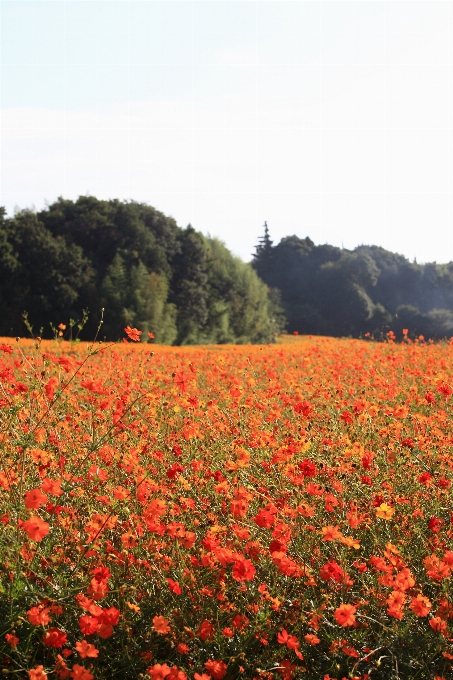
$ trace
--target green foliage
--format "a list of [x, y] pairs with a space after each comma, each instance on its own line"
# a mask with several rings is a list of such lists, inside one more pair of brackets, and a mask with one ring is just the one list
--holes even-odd
[[306, 334], [321, 334], [335, 336], [359, 336], [367, 332], [379, 336], [391, 330], [401, 334], [404, 328], [414, 335], [421, 334], [428, 338], [453, 336], [453, 262], [446, 265], [411, 263], [404, 257], [375, 246], [361, 246], [352, 251], [327, 245], [316, 246], [309, 238], [301, 239], [296, 236], [285, 237], [277, 246], [272, 246], [267, 229], [256, 249], [253, 265], [260, 276], [268, 285], [280, 290], [282, 305], [288, 321], [288, 330]]
[[88, 296], [93, 288], [94, 272], [90, 262], [78, 245], [68, 242], [61, 236], [53, 236], [33, 212], [27, 210], [20, 213], [10, 220], [4, 220], [0, 227], [0, 240], [3, 244], [0, 266], [0, 298], [2, 306], [2, 318], [0, 324], [0, 331], [5, 335], [22, 331], [22, 314], [25, 308], [29, 310], [31, 322], [37, 325], [64, 316], [74, 316], [84, 306], [81, 296], [82, 290]]
[[258, 277], [251, 267], [236, 258], [219, 242], [204, 237], [189, 225], [186, 229], [179, 228], [175, 221], [145, 204], [115, 200], [101, 201], [89, 196], [84, 196], [75, 201], [60, 199], [38, 214], [26, 210], [7, 220], [4, 209], [0, 214], [0, 335], [19, 335], [23, 333], [22, 316], [24, 310], [28, 310], [30, 324], [35, 327], [74, 323], [81, 317], [83, 308], [91, 311], [85, 334], [92, 337], [97, 328], [100, 308], [106, 309], [101, 337], [115, 341], [122, 336], [124, 327], [130, 325], [143, 331], [142, 340], [147, 341], [150, 332], [159, 344], [191, 344], [203, 342], [272, 342], [284, 324], [275, 296]]

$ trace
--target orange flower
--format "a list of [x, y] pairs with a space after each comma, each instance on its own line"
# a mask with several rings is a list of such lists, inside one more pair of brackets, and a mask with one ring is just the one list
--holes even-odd
[[288, 633], [285, 629], [281, 629], [283, 630], [277, 634], [277, 641], [281, 644], [285, 644], [288, 649], [292, 649], [298, 657], [302, 660], [303, 656], [299, 650], [300, 643], [296, 637], [288, 634]]
[[40, 488], [45, 493], [55, 496], [60, 496], [63, 494], [63, 490], [61, 488], [61, 480], [50, 480], [48, 477], [44, 478]]
[[[56, 658], [56, 662], [55, 673], [57, 677], [61, 680], [66, 680], [70, 677], [70, 672], [67, 665], [62, 656], [62, 655], [58, 654]], [[65, 656], [72, 654], [72, 653], [69, 649], [64, 650]]]
[[43, 638], [44, 645], [51, 647], [58, 648], [62, 647], [66, 644], [67, 640], [67, 635], [62, 631], [56, 628], [52, 628], [44, 633]]
[[124, 330], [128, 337], [135, 342], [139, 342], [140, 340], [140, 336], [143, 332], [135, 328], [131, 328], [130, 326], [127, 326]]
[[355, 626], [356, 622], [355, 614], [357, 610], [355, 606], [348, 604], [342, 604], [335, 610], [334, 615], [336, 620], [341, 626], [345, 627], [350, 626]]
[[331, 581], [337, 583], [341, 583], [345, 576], [345, 573], [341, 567], [335, 560], [331, 560], [325, 564], [320, 568], [319, 574], [320, 578], [326, 581]]
[[420, 594], [415, 597], [413, 597], [411, 601], [410, 608], [417, 616], [424, 617], [428, 615], [431, 609], [431, 604], [430, 600], [426, 597]]
[[352, 537], [350, 536], [341, 536], [339, 539], [342, 544], [348, 547], [352, 547], [356, 550], [360, 549], [360, 542]]
[[205, 663], [205, 667], [208, 672], [214, 680], [222, 680], [226, 674], [227, 669], [227, 665], [222, 661], [209, 660]]
[[436, 616], [429, 620], [429, 624], [433, 630], [441, 634], [442, 634], [446, 633], [447, 629], [447, 624], [444, 620], [437, 616]]
[[29, 671], [28, 672], [29, 680], [47, 680], [48, 676], [44, 671], [44, 669], [43, 665], [40, 665]]
[[15, 649], [20, 641], [18, 637], [13, 634], [6, 633], [5, 636], [6, 641], [12, 649]]
[[403, 606], [406, 600], [406, 595], [400, 591], [392, 591], [389, 595], [387, 599], [387, 604], [391, 607], [395, 606], [399, 607]]
[[74, 680], [93, 680], [94, 676], [84, 667], [78, 664], [74, 664], [72, 672], [70, 673], [70, 677]]
[[199, 637], [204, 641], [213, 637], [214, 631], [214, 627], [208, 620], [204, 620], [201, 624], [199, 629], [198, 632]]
[[330, 526], [322, 527], [321, 532], [323, 535], [322, 541], [333, 541], [338, 539], [343, 535], [339, 529], [339, 525], [335, 526]]
[[162, 616], [153, 616], [153, 627], [154, 631], [160, 634], [168, 634], [170, 631], [169, 620]]
[[30, 539], [39, 542], [48, 534], [50, 529], [50, 525], [37, 516], [31, 516], [27, 521], [22, 524], [22, 529], [24, 529], [28, 535]]
[[165, 663], [161, 665], [157, 663], [153, 666], [146, 669], [147, 675], [150, 675], [153, 680], [163, 680], [170, 675], [171, 671], [170, 667]]
[[89, 644], [85, 639], [80, 642], [76, 642], [75, 647], [77, 651], [82, 659], [89, 658], [98, 658], [99, 651], [93, 644]]
[[48, 500], [47, 496], [41, 492], [40, 488], [34, 489], [29, 491], [25, 493], [24, 498], [25, 505], [27, 509], [38, 509], [40, 506], [45, 504]]
[[52, 620], [48, 613], [50, 611], [49, 608], [41, 604], [41, 605], [33, 607], [27, 612], [27, 617], [29, 622], [33, 625], [37, 626], [41, 625], [46, 626]]
[[385, 520], [389, 520], [393, 517], [395, 510], [390, 506], [386, 503], [384, 501], [376, 510], [376, 515], [377, 517]]
[[304, 637], [305, 641], [309, 644], [313, 646], [318, 644], [321, 642], [320, 638], [313, 634], [306, 634]]
[[240, 582], [253, 580], [256, 570], [253, 564], [249, 559], [241, 558], [234, 563], [232, 570], [232, 576], [235, 580]]

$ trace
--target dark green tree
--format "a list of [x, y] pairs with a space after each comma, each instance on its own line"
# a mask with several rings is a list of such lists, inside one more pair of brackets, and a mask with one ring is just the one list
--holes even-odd
[[6, 232], [6, 241], [2, 259], [2, 273], [0, 281], [0, 296], [6, 308], [6, 316], [1, 321], [1, 332], [5, 334], [23, 334], [22, 315], [24, 310], [28, 310], [30, 322], [38, 328], [42, 326], [48, 327], [49, 322], [57, 323], [71, 317], [81, 316], [81, 311], [93, 288], [94, 273], [89, 261], [77, 245], [69, 243], [61, 236], [54, 237], [43, 225], [36, 214], [29, 210], [20, 211], [13, 219], [7, 221], [6, 231], [2, 230], [4, 240]]
[[122, 336], [126, 324], [142, 329], [144, 341], [151, 332], [157, 342], [186, 344], [200, 342], [271, 342], [279, 325], [278, 309], [271, 301], [269, 291], [250, 266], [233, 257], [223, 245], [203, 236], [190, 226], [185, 229], [179, 228], [174, 221], [148, 205], [131, 201], [100, 201], [91, 196], [82, 196], [76, 201], [60, 199], [38, 214], [25, 210], [9, 220], [3, 210], [0, 214], [0, 332], [7, 334], [23, 334], [22, 313], [27, 309], [31, 322], [38, 328], [50, 329], [49, 322], [56, 324], [80, 317], [83, 309], [89, 308], [91, 320], [84, 330], [85, 337], [94, 337], [101, 309], [105, 309], [102, 336], [114, 341]]
[[415, 334], [421, 334], [427, 337], [443, 337], [453, 334], [451, 315], [453, 311], [453, 262], [445, 265], [411, 263], [404, 257], [375, 246], [361, 246], [351, 251], [327, 245], [316, 246], [309, 238], [302, 239], [296, 236], [283, 238], [265, 257], [259, 245], [252, 264], [266, 283], [280, 291], [282, 304], [288, 321], [288, 330], [303, 333], [358, 336], [367, 332], [380, 336], [392, 329], [399, 334], [405, 327]]
[[264, 232], [263, 236], [259, 237], [257, 246], [255, 248], [255, 252], [253, 255], [253, 266], [261, 277], [261, 269], [264, 271], [272, 269], [273, 243], [270, 237], [267, 223], [265, 220], [264, 225]]

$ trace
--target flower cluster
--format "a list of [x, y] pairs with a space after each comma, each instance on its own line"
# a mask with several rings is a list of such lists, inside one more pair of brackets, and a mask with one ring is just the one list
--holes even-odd
[[0, 666], [19, 677], [91, 680], [111, 677], [189, 680], [322, 678], [326, 680], [408, 678], [431, 680], [451, 677], [453, 668], [453, 570], [452, 437], [453, 345], [405, 341], [400, 344], [298, 337], [268, 347], [222, 346], [171, 348], [140, 343], [140, 330], [126, 327], [130, 342], [113, 345], [2, 340], [0, 347], [0, 567]]

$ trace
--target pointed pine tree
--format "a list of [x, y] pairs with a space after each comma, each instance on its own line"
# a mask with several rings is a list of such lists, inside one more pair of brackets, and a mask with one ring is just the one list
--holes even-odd
[[273, 253], [273, 242], [270, 237], [267, 223], [265, 220], [264, 225], [264, 236], [259, 237], [257, 246], [255, 248], [255, 252], [253, 255], [253, 259], [252, 264], [260, 277], [265, 279], [267, 273], [268, 274], [271, 266]]

